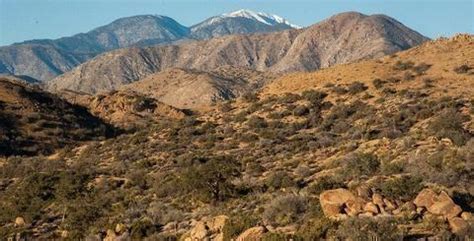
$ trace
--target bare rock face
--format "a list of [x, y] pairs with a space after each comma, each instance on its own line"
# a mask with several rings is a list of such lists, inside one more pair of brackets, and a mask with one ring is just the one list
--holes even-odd
[[207, 41], [192, 42], [175, 45], [123, 49], [106, 53], [95, 58], [79, 66], [73, 70], [52, 80], [48, 85], [49, 90], [56, 90], [67, 89], [92, 93], [104, 90], [112, 90], [121, 85], [136, 81], [156, 72], [171, 68], [183, 68], [207, 71], [226, 65], [254, 69], [260, 71], [270, 71], [278, 73], [315, 70], [337, 64], [346, 63], [363, 59], [374, 58], [406, 49], [420, 44], [428, 39], [391, 18], [383, 15], [374, 15], [368, 16], [358, 13], [350, 12], [337, 15], [305, 29], [284, 31], [266, 34], [245, 35], [235, 35], [211, 39]]
[[468, 222], [459, 217], [454, 217], [450, 219], [448, 219], [448, 220], [450, 227], [453, 233], [460, 235], [465, 234], [468, 230], [470, 226]]

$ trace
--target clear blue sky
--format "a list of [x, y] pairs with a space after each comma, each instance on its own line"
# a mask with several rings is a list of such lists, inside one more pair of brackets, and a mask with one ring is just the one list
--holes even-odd
[[172, 17], [182, 24], [188, 26], [203, 20], [210, 16], [243, 8], [277, 14], [301, 26], [307, 26], [340, 12], [349, 11], [357, 11], [367, 14], [383, 13], [393, 17], [410, 27], [429, 37], [450, 36], [458, 32], [464, 32], [473, 33], [474, 15], [474, 0], [0, 0], [0, 45], [5, 45], [30, 39], [47, 38], [55, 38], [72, 35], [81, 32], [86, 32], [94, 28], [108, 23], [118, 18], [141, 14], [158, 14]]

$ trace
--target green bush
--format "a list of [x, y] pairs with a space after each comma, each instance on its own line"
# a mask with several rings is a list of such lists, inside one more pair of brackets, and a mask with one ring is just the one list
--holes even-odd
[[448, 138], [452, 140], [455, 145], [461, 146], [465, 144], [472, 136], [463, 128], [463, 123], [469, 120], [469, 117], [458, 112], [454, 108], [450, 108], [445, 110], [431, 122], [428, 128], [436, 137], [441, 138]]
[[308, 202], [307, 198], [302, 196], [290, 194], [285, 194], [287, 195], [279, 196], [272, 200], [267, 206], [263, 214], [263, 218], [269, 222], [273, 225], [278, 226], [284, 226], [302, 219], [304, 214], [308, 207]]
[[240, 234], [247, 229], [248, 229], [257, 225], [259, 221], [254, 215], [250, 214], [238, 214], [238, 215], [230, 217], [228, 221], [226, 223], [222, 231], [222, 232], [224, 236], [224, 240], [232, 240], [234, 239]]
[[341, 175], [347, 179], [345, 180], [350, 180], [355, 178], [359, 178], [362, 176], [371, 176], [378, 172], [380, 166], [380, 162], [376, 156], [372, 154], [366, 153], [356, 153], [358, 154], [353, 154], [346, 157], [339, 161], [338, 163], [343, 166], [342, 174]]
[[343, 240], [384, 240], [391, 241], [389, 240], [397, 241], [402, 240], [404, 235], [397, 227], [397, 223], [392, 219], [384, 219], [362, 218], [350, 218], [340, 224], [335, 234], [335, 238]]
[[389, 198], [394, 199], [401, 199], [406, 201], [414, 199], [419, 192], [420, 192], [423, 187], [422, 182], [423, 179], [421, 177], [409, 176], [403, 176], [399, 178], [393, 178], [385, 181], [379, 184], [378, 189], [380, 189], [382, 195]]

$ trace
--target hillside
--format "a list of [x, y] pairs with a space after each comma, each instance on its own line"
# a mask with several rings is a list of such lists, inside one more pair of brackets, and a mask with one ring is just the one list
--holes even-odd
[[16, 81], [2, 77], [0, 80], [0, 156], [51, 154], [57, 149], [64, 148], [65, 146], [79, 143], [83, 141], [100, 140], [113, 135], [114, 129], [98, 118], [90, 114], [85, 108], [70, 104], [54, 95], [41, 91], [36, 87], [32, 87]]
[[272, 74], [255, 71], [250, 69], [236, 68], [229, 66], [224, 66], [209, 72], [192, 70], [176, 69], [170, 69], [150, 75], [143, 79], [134, 83], [120, 87], [120, 89], [128, 90], [140, 93], [153, 98], [180, 109], [201, 110], [209, 109], [213, 105], [219, 102], [236, 98], [245, 93], [250, 92], [261, 87], [275, 78]]
[[253, 12], [246, 10], [215, 16], [191, 27], [185, 27], [169, 17], [157, 15], [141, 15], [117, 19], [111, 23], [97, 28], [85, 33], [78, 34], [53, 40], [46, 39], [36, 40], [31, 40], [7, 46], [0, 47], [0, 73], [26, 76], [46, 82], [53, 78], [70, 70], [76, 66], [104, 52], [116, 49], [133, 46], [148, 46], [162, 44], [177, 43], [233, 34], [241, 34], [277, 31], [294, 28], [287, 21], [280, 17], [272, 15], [273, 21], [262, 23], [260, 15], [264, 17], [270, 15], [261, 13], [255, 14], [255, 19]]
[[54, 91], [65, 89], [90, 93], [95, 93], [106, 90], [112, 90], [122, 85], [142, 79], [151, 74], [170, 68], [179, 68], [194, 69], [202, 71], [211, 71], [216, 68], [227, 65], [277, 73], [314, 70], [338, 64], [364, 59], [380, 57], [418, 45], [428, 39], [391, 18], [383, 15], [374, 15], [368, 16], [353, 12], [349, 12], [336, 15], [317, 24], [301, 30], [290, 30], [268, 34], [238, 35], [229, 36], [202, 41], [174, 45], [124, 49], [103, 54], [54, 79], [48, 83], [48, 89]]
[[[466, 34], [449, 39], [439, 39], [389, 57], [332, 67], [312, 73], [291, 74], [271, 83], [258, 94], [247, 94], [236, 100], [220, 103], [211, 111], [186, 117], [180, 120], [161, 119], [136, 131], [106, 140], [79, 144], [76, 148], [61, 151], [52, 156], [26, 157], [13, 157], [0, 162], [0, 236], [45, 239], [67, 238], [71, 239], [228, 240], [370, 240], [459, 239], [473, 236], [474, 189], [473, 176], [474, 144], [473, 37]], [[55, 165], [42, 165], [47, 162]]]

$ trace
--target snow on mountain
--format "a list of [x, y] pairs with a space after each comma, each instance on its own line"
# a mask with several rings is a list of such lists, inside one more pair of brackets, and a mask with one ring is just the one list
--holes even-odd
[[283, 18], [277, 15], [264, 13], [262, 12], [255, 12], [250, 10], [244, 9], [242, 9], [237, 11], [223, 14], [217, 18], [241, 17], [255, 20], [265, 24], [273, 26], [279, 24], [284, 24], [298, 29], [302, 27], [290, 23], [290, 22]]

